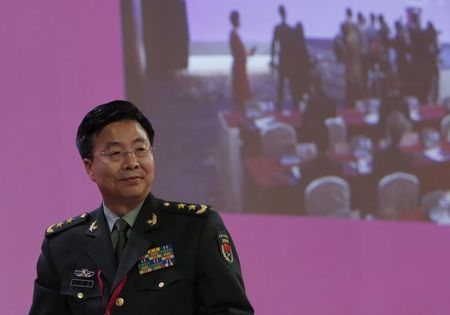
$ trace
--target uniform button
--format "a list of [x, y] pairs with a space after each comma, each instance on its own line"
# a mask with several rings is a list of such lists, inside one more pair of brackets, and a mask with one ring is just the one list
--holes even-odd
[[116, 306], [120, 307], [124, 305], [124, 299], [120, 297], [116, 299], [115, 304]]
[[84, 294], [82, 292], [78, 292], [77, 294], [77, 298], [79, 299], [83, 299], [84, 298]]
[[158, 284], [159, 288], [163, 288], [165, 284], [164, 282], [161, 282]]

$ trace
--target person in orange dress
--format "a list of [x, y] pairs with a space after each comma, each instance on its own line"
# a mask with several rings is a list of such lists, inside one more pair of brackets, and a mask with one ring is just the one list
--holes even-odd
[[[240, 17], [238, 11], [232, 11], [230, 14], [230, 21], [233, 27], [230, 33], [230, 37], [229, 41], [233, 59], [232, 72], [232, 88], [233, 98], [236, 110], [241, 111], [245, 111], [245, 102], [252, 98], [252, 93], [248, 78], [246, 66], [247, 56], [247, 52], [243, 43], [238, 33], [238, 29], [240, 26]], [[252, 55], [255, 51], [254, 47], [249, 54]]]

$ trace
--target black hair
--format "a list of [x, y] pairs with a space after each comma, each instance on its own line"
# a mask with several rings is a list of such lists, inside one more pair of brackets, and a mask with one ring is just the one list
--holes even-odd
[[353, 12], [352, 8], [348, 7], [346, 9], [346, 16], [348, 17], [352, 17], [353, 13]]
[[99, 105], [86, 114], [78, 128], [76, 139], [76, 144], [81, 157], [82, 158], [89, 158], [92, 156], [93, 144], [93, 136], [98, 134], [102, 131], [104, 127], [112, 123], [122, 121], [137, 121], [146, 132], [151, 145], [153, 145], [154, 135], [154, 131], [150, 122], [144, 114], [131, 102], [123, 100], [115, 100], [108, 103]]
[[236, 26], [239, 20], [239, 12], [236, 10], [232, 10], [229, 17], [230, 21], [233, 26]]
[[279, 5], [278, 7], [278, 11], [281, 17], [285, 18], [286, 16], [286, 10], [284, 5]]

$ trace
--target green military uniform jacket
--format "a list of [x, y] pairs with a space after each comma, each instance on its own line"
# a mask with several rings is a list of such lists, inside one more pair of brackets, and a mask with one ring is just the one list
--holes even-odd
[[30, 315], [110, 315], [115, 314], [138, 315], [217, 314], [254, 314], [253, 310], [245, 294], [238, 258], [231, 239], [219, 215], [204, 205], [187, 204], [167, 202], [156, 198], [150, 194], [143, 206], [133, 226], [120, 264], [116, 266], [109, 229], [101, 207], [91, 212], [51, 226], [47, 230], [37, 265], [37, 275]]

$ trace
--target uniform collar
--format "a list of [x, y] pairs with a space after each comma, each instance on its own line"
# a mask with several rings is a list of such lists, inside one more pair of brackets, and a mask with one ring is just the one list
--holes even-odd
[[[103, 209], [103, 212], [105, 216], [109, 229], [110, 233], [113, 230], [116, 220], [120, 218], [119, 216], [118, 216], [109, 209], [103, 201], [102, 205]], [[121, 217], [130, 225], [128, 226], [133, 227], [137, 217], [144, 203], [143, 201], [141, 204], [140, 204], [136, 207], [132, 209], [123, 216]]]
[[159, 218], [160, 210], [159, 212], [161, 201], [156, 198], [150, 193], [146, 199], [139, 214], [135, 220], [135, 228], [142, 230], [150, 230], [154, 229], [158, 227], [160, 222], [160, 216]]

